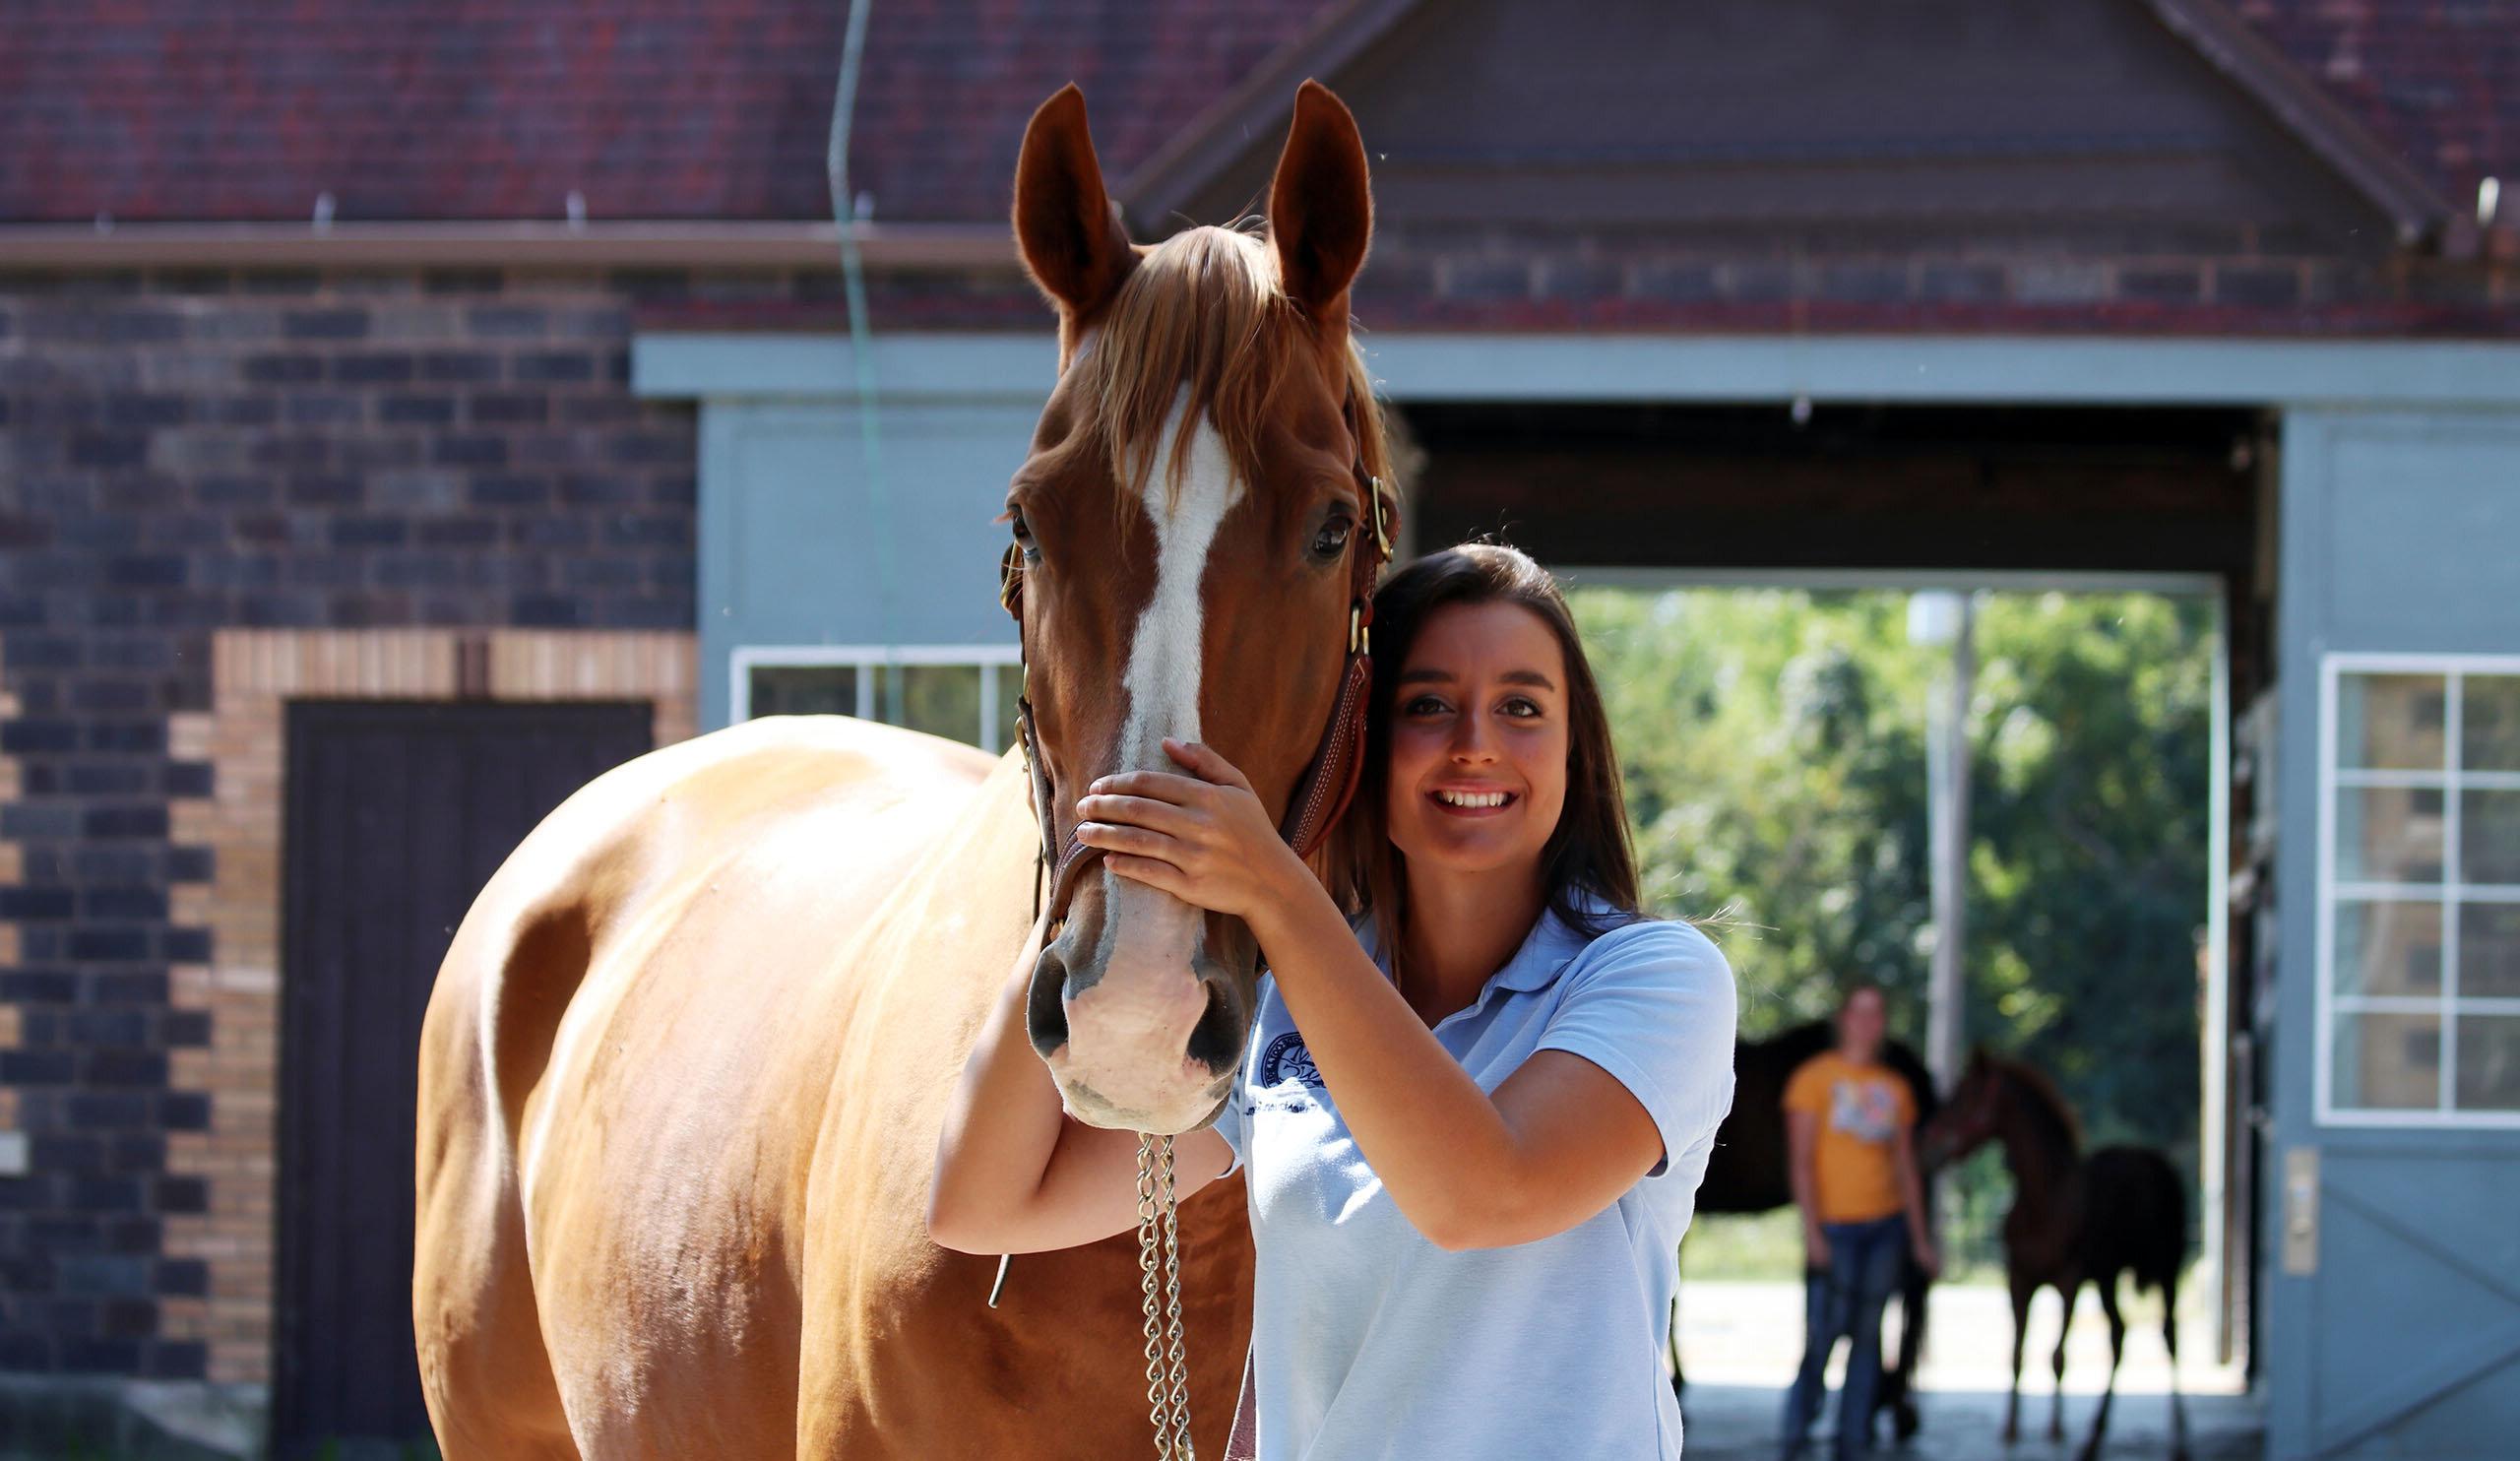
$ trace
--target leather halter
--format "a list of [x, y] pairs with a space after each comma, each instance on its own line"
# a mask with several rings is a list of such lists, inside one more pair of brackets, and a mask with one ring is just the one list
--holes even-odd
[[[1349, 807], [1359, 782], [1372, 679], [1369, 641], [1374, 582], [1393, 552], [1382, 508], [1381, 479], [1367, 473], [1359, 450], [1351, 467], [1360, 497], [1359, 525], [1370, 524], [1372, 536], [1353, 535], [1349, 545], [1351, 590], [1349, 646], [1328, 724], [1291, 798], [1279, 832], [1300, 858], [1309, 858]], [[1102, 850], [1077, 842], [1073, 829], [1053, 852], [1057, 816], [1048, 770], [1039, 748], [1028, 684], [1017, 700], [1018, 729], [1041, 841], [1038, 857], [1034, 917], [1040, 920], [1045, 873], [1051, 926], [1062, 922], [1078, 878]], [[1021, 544], [1010, 543], [1001, 561], [1000, 602], [1019, 626], [1019, 660], [1028, 654], [1023, 632]], [[1361, 433], [1353, 399], [1347, 410], [1352, 433]]]

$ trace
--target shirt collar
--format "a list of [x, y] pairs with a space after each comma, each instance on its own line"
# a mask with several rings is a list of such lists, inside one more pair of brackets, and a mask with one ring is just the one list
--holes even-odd
[[[1485, 1002], [1498, 987], [1522, 993], [1544, 989], [1591, 941], [1591, 935], [1569, 924], [1552, 904], [1544, 904], [1540, 916], [1513, 956], [1487, 980], [1473, 1007]], [[1622, 917], [1606, 901], [1580, 889], [1572, 900], [1582, 912], [1607, 922]], [[1388, 973], [1389, 963], [1380, 948], [1376, 928], [1369, 915], [1359, 922], [1359, 932], [1376, 963]]]

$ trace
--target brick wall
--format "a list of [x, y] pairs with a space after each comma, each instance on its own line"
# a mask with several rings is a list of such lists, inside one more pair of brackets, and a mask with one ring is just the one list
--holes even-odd
[[[220, 998], [229, 953], [214, 934], [218, 889], [254, 880], [178, 809], [277, 794], [271, 785], [221, 787], [205, 719], [216, 714], [213, 638], [226, 630], [463, 628], [688, 634], [693, 624], [694, 410], [627, 394], [627, 344], [642, 297], [710, 297], [722, 284], [681, 274], [219, 272], [0, 277], [0, 1126], [26, 1133], [30, 1171], [0, 1178], [0, 1370], [257, 1379], [250, 1289], [268, 1292], [268, 1270], [236, 1265], [235, 1223], [213, 1212], [220, 1159], [255, 1160], [220, 1136], [269, 1096], [268, 989]], [[660, 716], [687, 734], [687, 709]]]

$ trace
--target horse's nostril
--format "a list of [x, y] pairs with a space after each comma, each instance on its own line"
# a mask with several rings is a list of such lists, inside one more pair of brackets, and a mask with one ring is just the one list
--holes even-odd
[[1054, 948], [1045, 948], [1040, 956], [1030, 984], [1027, 1007], [1027, 1031], [1036, 1052], [1046, 1058], [1068, 1042], [1068, 1030], [1063, 998], [1066, 970]]
[[1230, 985], [1223, 978], [1206, 979], [1207, 1004], [1187, 1041], [1186, 1057], [1204, 1063], [1212, 1075], [1225, 1075], [1239, 1062], [1245, 1032]]

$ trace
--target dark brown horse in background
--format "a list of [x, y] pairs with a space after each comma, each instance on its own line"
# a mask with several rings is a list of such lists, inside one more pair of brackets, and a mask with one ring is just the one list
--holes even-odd
[[2063, 1318], [2051, 1365], [2056, 1386], [2048, 1438], [2061, 1441], [2065, 1336], [2083, 1284], [2096, 1287], [2110, 1332], [2112, 1366], [2081, 1461], [2097, 1457], [2108, 1423], [2125, 1333], [2117, 1297], [2119, 1275], [2131, 1272], [2139, 1288], [2159, 1291], [2164, 1306], [2163, 1333], [2172, 1363], [2173, 1457], [2187, 1457], [2183, 1409], [2176, 1387], [2175, 1300], [2186, 1244], [2184, 1190], [2171, 1162], [2156, 1149], [2128, 1146], [2103, 1147], [2083, 1156], [2078, 1120], [2051, 1083], [2029, 1065], [1980, 1049], [1975, 1051], [1947, 1106], [1922, 1128], [1920, 1159], [1928, 1170], [1966, 1156], [1991, 1138], [2000, 1142], [2017, 1193], [2002, 1229], [2015, 1332], [2004, 1439], [2017, 1440], [2024, 1331], [2031, 1299], [2042, 1285], [2055, 1288], [2063, 1299]]
[[[1804, 1062], [1834, 1047], [1837, 1032], [1830, 1021], [1812, 1021], [1763, 1040], [1735, 1044], [1735, 1096], [1729, 1115], [1720, 1127], [1696, 1203], [1699, 1214], [1756, 1214], [1794, 1203], [1787, 1166], [1788, 1140], [1782, 1102], [1791, 1075]], [[1932, 1277], [1907, 1257], [1900, 1285], [1902, 1323], [1896, 1366], [1885, 1365], [1874, 1410], [1892, 1412], [1897, 1436], [1904, 1441], [1918, 1432], [1920, 1422], [1912, 1387], [1925, 1333], [1925, 1299]], [[1909, 1085], [1920, 1127], [1936, 1112], [1939, 1104], [1929, 1072], [1912, 1047], [1895, 1041], [1884, 1043], [1880, 1058]], [[1676, 1324], [1671, 1341], [1674, 1387], [1681, 1385]], [[1929, 1165], [1921, 1160], [1927, 1207], [1933, 1202]]]

